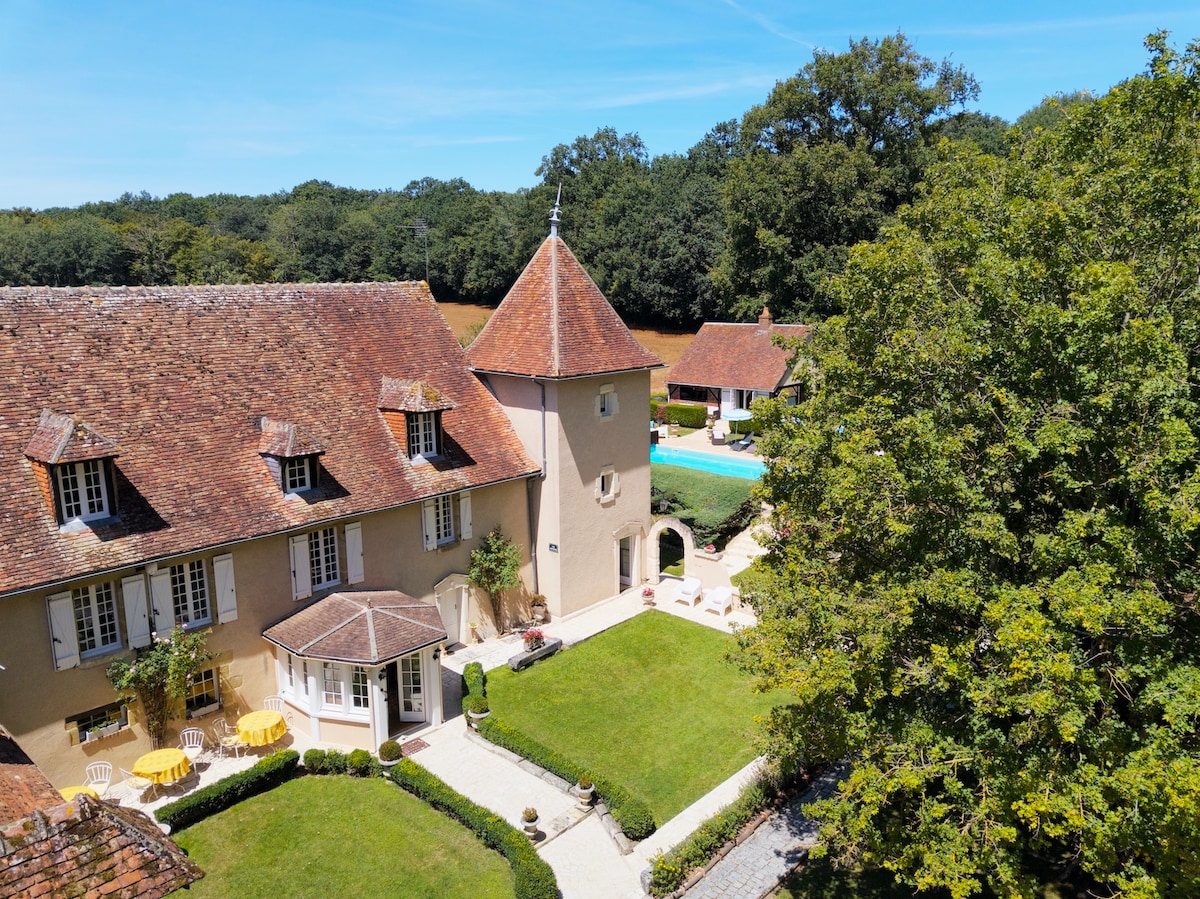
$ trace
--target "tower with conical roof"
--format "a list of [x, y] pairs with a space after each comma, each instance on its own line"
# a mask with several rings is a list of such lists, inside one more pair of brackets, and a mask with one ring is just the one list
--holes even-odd
[[502, 404], [530, 456], [541, 463], [541, 476], [530, 483], [529, 506], [535, 584], [528, 585], [532, 592], [545, 594], [553, 615], [563, 615], [583, 608], [642, 581], [646, 533], [650, 525], [649, 408], [650, 372], [664, 363], [638, 343], [558, 233], [560, 211], [557, 201], [550, 217], [550, 233], [466, 353], [469, 365]]

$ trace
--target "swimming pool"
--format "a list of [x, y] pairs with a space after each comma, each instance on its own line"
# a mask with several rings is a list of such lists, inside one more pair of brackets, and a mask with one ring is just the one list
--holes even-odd
[[762, 462], [752, 457], [738, 457], [713, 454], [690, 450], [665, 447], [659, 444], [651, 444], [650, 449], [650, 463], [674, 465], [730, 477], [754, 480], [761, 476], [766, 468]]

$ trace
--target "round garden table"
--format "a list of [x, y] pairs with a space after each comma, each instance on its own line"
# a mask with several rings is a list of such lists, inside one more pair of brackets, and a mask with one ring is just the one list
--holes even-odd
[[190, 771], [190, 763], [185, 753], [179, 748], [165, 748], [150, 752], [140, 757], [133, 766], [132, 773], [145, 778], [156, 784], [172, 783], [184, 777]]
[[237, 728], [241, 739], [250, 746], [264, 746], [273, 743], [281, 738], [288, 731], [282, 713], [271, 710], [259, 710], [244, 715], [238, 719]]

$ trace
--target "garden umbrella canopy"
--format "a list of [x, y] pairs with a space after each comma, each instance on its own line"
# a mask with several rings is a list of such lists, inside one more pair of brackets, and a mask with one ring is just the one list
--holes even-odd
[[724, 412], [722, 417], [729, 422], [735, 423], [748, 420], [753, 417], [751, 412], [747, 409], [737, 408], [733, 408]]

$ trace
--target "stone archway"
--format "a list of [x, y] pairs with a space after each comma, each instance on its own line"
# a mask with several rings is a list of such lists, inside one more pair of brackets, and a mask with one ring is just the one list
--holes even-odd
[[692, 530], [678, 519], [673, 517], [663, 517], [654, 521], [649, 530], [647, 537], [647, 565], [649, 576], [649, 583], [657, 585], [660, 581], [660, 569], [659, 536], [665, 530], [673, 530], [681, 536], [684, 546], [684, 555], [683, 560], [685, 575], [687, 570], [687, 559], [695, 553], [696, 545]]

